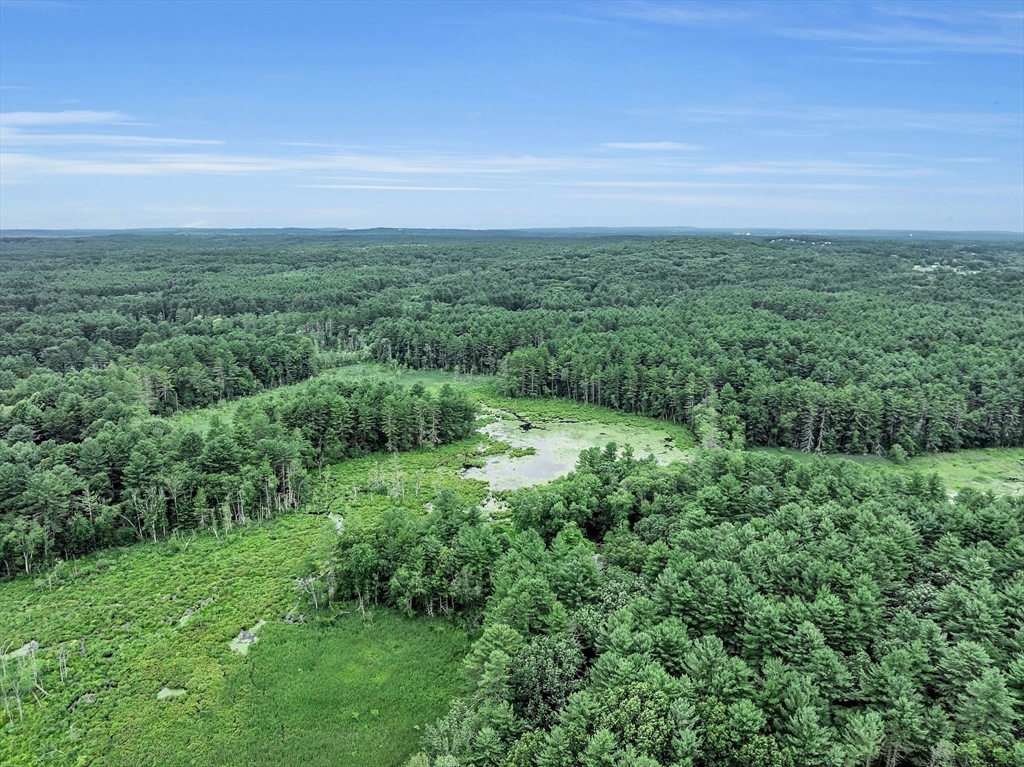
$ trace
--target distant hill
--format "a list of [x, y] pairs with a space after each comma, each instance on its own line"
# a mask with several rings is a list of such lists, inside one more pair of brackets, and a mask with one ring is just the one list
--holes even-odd
[[106, 229], [0, 229], [1, 238], [34, 237], [86, 237], [120, 235], [222, 235], [226, 236], [293, 235], [323, 235], [363, 239], [404, 239], [409, 237], [439, 239], [583, 238], [600, 237], [740, 237], [744, 238], [789, 237], [827, 237], [889, 239], [909, 239], [989, 241], [1024, 241], [1024, 233], [1003, 231], [968, 231], [816, 229], [742, 228], [704, 228], [681, 226], [677, 227], [577, 227], [555, 228], [488, 229], [375, 228], [365, 229], [327, 228], [172, 228]]

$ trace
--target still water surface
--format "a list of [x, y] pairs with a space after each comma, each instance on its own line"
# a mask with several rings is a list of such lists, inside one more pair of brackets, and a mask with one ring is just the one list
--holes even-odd
[[503, 411], [491, 410], [486, 415], [499, 419], [479, 429], [493, 438], [521, 448], [531, 447], [536, 450], [536, 454], [514, 458], [506, 454], [489, 458], [484, 468], [468, 468], [462, 475], [467, 478], [488, 481], [492, 491], [510, 489], [543, 483], [570, 472], [575, 466], [578, 455], [582, 450], [593, 447], [604, 447], [609, 442], [615, 442], [620, 448], [627, 444], [632, 445], [635, 457], [640, 458], [652, 454], [662, 463], [685, 459], [688, 453], [675, 447], [667, 432], [643, 426], [617, 425], [583, 422], [533, 421], [533, 428], [524, 431], [521, 422], [513, 414]]

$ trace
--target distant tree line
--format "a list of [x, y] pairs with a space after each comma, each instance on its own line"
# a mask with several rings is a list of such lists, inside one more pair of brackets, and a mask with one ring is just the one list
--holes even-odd
[[302, 380], [324, 365], [364, 355], [411, 366], [496, 374], [510, 396], [566, 397], [684, 423], [704, 432], [708, 447], [739, 433], [746, 443], [818, 451], [906, 453], [1024, 444], [1024, 345], [1019, 297], [1024, 294], [1024, 257], [1020, 243], [861, 240], [762, 242], [748, 240], [604, 238], [583, 240], [359, 238], [314, 234], [76, 237], [71, 239], [4, 238], [5, 281], [0, 286], [0, 392], [9, 407], [55, 381], [89, 369], [130, 368], [152, 413], [167, 413]]

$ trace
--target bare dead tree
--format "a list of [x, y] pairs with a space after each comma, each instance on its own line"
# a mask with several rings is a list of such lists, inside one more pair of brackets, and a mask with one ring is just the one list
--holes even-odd
[[66, 683], [67, 673], [68, 675], [67, 666], [68, 649], [69, 648], [62, 646], [58, 654], [59, 671], [62, 684]]
[[318, 599], [316, 591], [316, 587], [319, 582], [319, 577], [315, 576], [308, 576], [303, 578], [296, 578], [295, 588], [302, 593], [309, 595], [313, 601], [314, 605], [314, 609], [318, 609]]
[[8, 721], [13, 721], [12, 699], [18, 710], [19, 719], [23, 719], [23, 711], [20, 696], [20, 678], [16, 675], [12, 675], [9, 668], [7, 655], [10, 647], [0, 648], [0, 694], [2, 694], [2, 701]]
[[33, 681], [33, 695], [36, 699], [37, 703], [41, 706], [41, 701], [36, 693], [37, 691], [46, 697], [50, 694], [42, 687], [41, 680], [41, 674], [35, 648], [29, 649], [30, 664]]

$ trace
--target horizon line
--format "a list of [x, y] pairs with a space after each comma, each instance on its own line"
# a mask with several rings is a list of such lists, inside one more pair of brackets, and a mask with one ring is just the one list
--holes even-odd
[[674, 231], [728, 233], [735, 236], [749, 236], [773, 234], [848, 234], [871, 233], [914, 234], [979, 234], [1024, 237], [1024, 230], [969, 229], [879, 228], [791, 227], [753, 226], [704, 227], [689, 225], [616, 226], [583, 225], [556, 227], [494, 227], [484, 228], [462, 227], [382, 226], [357, 228], [329, 226], [314, 227], [306, 226], [279, 226], [205, 227], [175, 226], [106, 228], [102, 227], [89, 228], [75, 227], [63, 228], [17, 227], [0, 228], [0, 237], [32, 232], [37, 233], [113, 234], [122, 233], [191, 233], [195, 234], [227, 232], [308, 232], [341, 233], [389, 232], [402, 233], [425, 232], [490, 233], [513, 232], [664, 232]]

